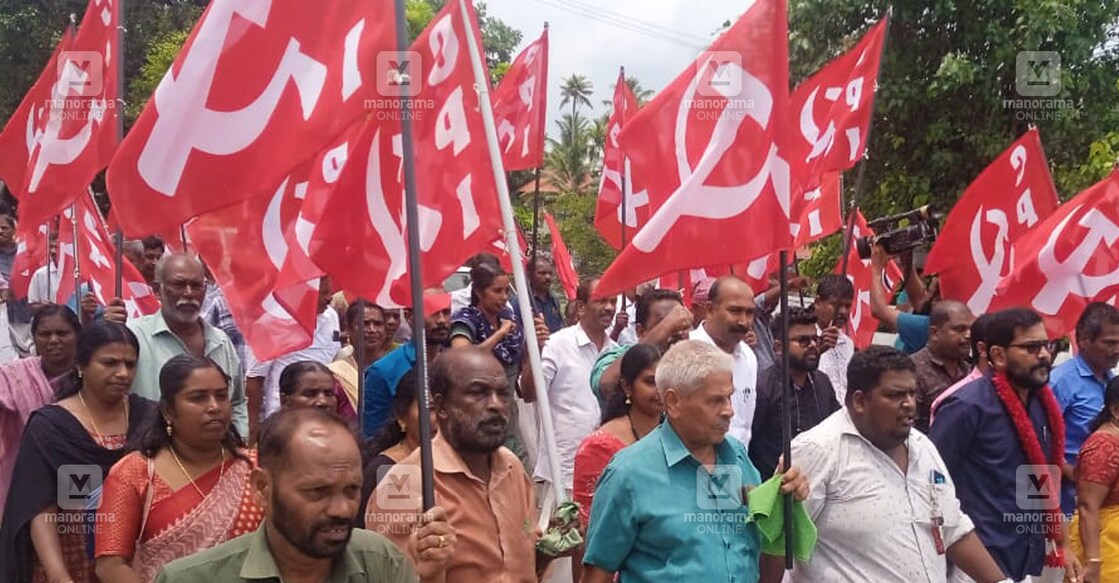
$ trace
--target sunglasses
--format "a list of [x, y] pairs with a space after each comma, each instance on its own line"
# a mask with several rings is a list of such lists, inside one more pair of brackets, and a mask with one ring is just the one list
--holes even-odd
[[800, 335], [802, 336], [790, 337], [789, 342], [800, 344], [799, 345], [806, 348], [814, 343], [818, 345], [820, 344], [822, 340], [820, 336], [816, 335]]

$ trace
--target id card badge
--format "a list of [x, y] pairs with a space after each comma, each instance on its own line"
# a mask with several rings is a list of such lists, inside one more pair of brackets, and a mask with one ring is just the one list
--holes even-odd
[[946, 481], [942, 473], [935, 470], [930, 471], [929, 492], [930, 514], [932, 533], [936, 550], [939, 555], [943, 555], [947, 552], [943, 537], [942, 528], [944, 521], [943, 513], [941, 510], [941, 501], [946, 489]]

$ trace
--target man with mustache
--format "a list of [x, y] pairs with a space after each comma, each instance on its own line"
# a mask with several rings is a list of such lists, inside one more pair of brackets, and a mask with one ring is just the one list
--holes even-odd
[[[417, 358], [414, 343], [408, 342], [380, 359], [365, 370], [364, 377], [364, 405], [363, 434], [366, 439], [375, 436], [390, 418], [397, 385], [402, 377], [414, 368]], [[436, 357], [448, 346], [450, 335], [451, 297], [440, 288], [429, 288], [424, 292], [424, 319], [426, 363], [430, 366]], [[414, 328], [414, 311], [406, 308], [405, 316]]]
[[1077, 353], [1073, 359], [1054, 368], [1051, 377], [1051, 386], [1062, 409], [1066, 427], [1065, 463], [1063, 469], [1065, 479], [1062, 494], [1062, 510], [1067, 515], [1071, 515], [1075, 509], [1076, 478], [1075, 469], [1081, 447], [1092, 431], [1092, 423], [1104, 408], [1104, 397], [1107, 384], [1116, 375], [1112, 372], [1119, 362], [1119, 309], [1109, 304], [1101, 302], [1092, 302], [1087, 305], [1079, 318], [1075, 329]]
[[821, 337], [819, 370], [826, 375], [834, 388], [837, 402], [844, 402], [847, 387], [847, 367], [855, 351], [855, 347], [851, 338], [844, 332], [847, 328], [856, 293], [851, 281], [847, 276], [836, 274], [822, 276], [817, 284], [816, 295], [813, 306], [817, 320], [818, 333]]
[[758, 366], [756, 356], [745, 340], [753, 327], [757, 307], [752, 289], [745, 281], [734, 275], [719, 277], [711, 286], [708, 295], [707, 319], [690, 333], [689, 339], [712, 343], [734, 358], [734, 381], [735, 393], [732, 398], [734, 413], [729, 433], [748, 448], [751, 437], [757, 395], [755, 390], [757, 379]]
[[[549, 399], [556, 436], [556, 443], [563, 475], [563, 484], [550, 484], [554, 488], [565, 488], [569, 497], [573, 487], [574, 457], [581, 442], [598, 427], [601, 421], [601, 409], [590, 387], [591, 371], [600, 354], [618, 345], [607, 335], [615, 314], [615, 297], [603, 298], [591, 298], [598, 279], [592, 278], [582, 281], [577, 290], [577, 298], [585, 303], [586, 308], [578, 325], [563, 329], [548, 338], [541, 355], [543, 374], [547, 389], [545, 395]], [[538, 481], [551, 482], [549, 451], [540, 447], [534, 476]], [[521, 381], [522, 393], [526, 401], [534, 401], [537, 394], [530, 369], [522, 371]], [[536, 442], [544, 444], [542, 435]]]
[[[840, 407], [828, 377], [818, 370], [821, 340], [817, 332], [817, 318], [813, 310], [790, 306], [788, 314], [789, 340], [788, 350], [793, 399], [790, 405], [793, 437], [816, 426]], [[783, 448], [782, 415], [784, 400], [780, 367], [776, 364], [759, 373], [757, 403], [753, 423], [754, 432], [748, 449], [751, 460], [762, 476], [771, 476], [775, 470]], [[774, 335], [779, 337], [781, 321], [777, 319], [772, 324]], [[773, 343], [776, 350], [782, 349], [779, 338]]]
[[249, 425], [242, 364], [233, 344], [225, 333], [206, 322], [201, 316], [201, 308], [206, 286], [204, 267], [199, 259], [193, 255], [180, 253], [167, 256], [155, 266], [154, 290], [161, 301], [161, 311], [132, 320], [126, 323], [139, 340], [140, 348], [132, 392], [154, 401], [159, 401], [159, 374], [164, 364], [176, 355], [188, 353], [208, 358], [217, 363], [230, 379], [230, 397], [233, 407], [233, 423], [242, 436], [248, 436]]
[[[445, 583], [470, 583], [500, 581], [511, 583], [535, 583], [549, 560], [534, 549], [540, 534], [536, 526], [537, 514], [533, 485], [516, 455], [503, 445], [514, 392], [499, 361], [491, 352], [473, 345], [447, 350], [434, 360], [430, 373], [430, 394], [440, 430], [432, 440], [435, 499], [444, 508], [455, 536], [455, 552], [446, 562]], [[420, 449], [387, 470], [368, 502], [365, 527], [388, 537], [416, 561], [424, 557], [416, 552], [423, 546], [411, 543], [422, 501], [420, 483]]]
[[[636, 333], [638, 342], [656, 346], [663, 353], [672, 345], [682, 340], [686, 340], [692, 328], [692, 314], [683, 304], [683, 300], [679, 292], [665, 289], [653, 289], [640, 296], [635, 310], [636, 320]], [[631, 345], [621, 345], [604, 352], [596, 361], [591, 373], [591, 387], [599, 401], [600, 405], [604, 404], [613, 392], [617, 390], [620, 377], [620, 360]]]
[[265, 422], [261, 430], [258, 466], [251, 477], [254, 494], [266, 517], [257, 531], [166, 565], [156, 581], [163, 583], [258, 581], [371, 581], [401, 583], [439, 581], [455, 546], [455, 535], [446, 521], [446, 512], [437, 506], [420, 518], [422, 524], [409, 538], [409, 546], [416, 551], [415, 570], [408, 558], [383, 536], [350, 526], [357, 509], [362, 481], [361, 460], [357, 439], [339, 416], [314, 408], [283, 409]]
[[[732, 398], [737, 389], [732, 381], [733, 358], [711, 343], [689, 340], [675, 344], [661, 359], [656, 372], [656, 385], [665, 406], [666, 420], [636, 443], [617, 452], [598, 481], [591, 510], [581, 583], [612, 583], [616, 572], [626, 583], [683, 582], [728, 583], [781, 582], [784, 558], [761, 554], [761, 536], [755, 523], [749, 520], [745, 497], [748, 490], [761, 482], [761, 477], [750, 461], [742, 444], [727, 433], [732, 419]], [[803, 501], [810, 493], [805, 475], [794, 467], [781, 477], [781, 491]]]
[[[987, 323], [986, 338], [992, 375], [977, 379], [942, 401], [929, 435], [938, 449], [953, 479], [963, 511], [974, 521], [977, 534], [1004, 573], [1017, 582], [1041, 574], [1044, 566], [1068, 568], [1072, 582], [1080, 578], [1083, 572], [1075, 553], [1068, 552], [1059, 504], [1060, 467], [1064, 456], [1065, 429], [1059, 405], [1048, 384], [1052, 359], [1045, 327], [1040, 316], [1026, 308], [1015, 308], [993, 313]], [[970, 580], [958, 572], [949, 580], [961, 582]]]
[[825, 581], [946, 582], [948, 568], [945, 557], [982, 583], [1002, 582], [1005, 577], [981, 543], [968, 516], [962, 514], [950, 476], [933, 443], [923, 433], [912, 431], [917, 407], [917, 382], [915, 365], [900, 352], [890, 347], [875, 346], [853, 356], [849, 369], [850, 386], [844, 410], [836, 411], [820, 424], [794, 438], [791, 457], [809, 476], [811, 492], [805, 506], [819, 532], [819, 544], [810, 561], [796, 565], [793, 582], [815, 583]]
[[923, 433], [927, 433], [930, 425], [931, 405], [945, 390], [967, 375], [971, 367], [969, 362], [971, 354], [970, 327], [976, 318], [966, 305], [957, 301], [944, 300], [933, 306], [929, 316], [928, 344], [910, 357], [917, 367], [918, 397], [918, 408], [916, 428]]

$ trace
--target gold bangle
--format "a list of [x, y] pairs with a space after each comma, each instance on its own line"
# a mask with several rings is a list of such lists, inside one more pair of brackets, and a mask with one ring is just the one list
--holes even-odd
[[1102, 558], [1088, 558], [1085, 560], [1089, 563], [1101, 563], [1101, 565], [1103, 561]]

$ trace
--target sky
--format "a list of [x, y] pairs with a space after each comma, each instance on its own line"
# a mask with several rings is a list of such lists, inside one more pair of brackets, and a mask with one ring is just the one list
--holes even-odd
[[[550, 51], [549, 72], [549, 134], [554, 134], [560, 108], [559, 88], [561, 80], [574, 73], [585, 75], [592, 83], [594, 92], [591, 98], [596, 116], [609, 110], [601, 101], [612, 99], [612, 85], [617, 81], [619, 66], [625, 66], [627, 75], [636, 77], [644, 88], [659, 91], [695, 60], [703, 48], [712, 42], [723, 23], [740, 15], [750, 3], [746, 0], [612, 0], [608, 2], [593, 0], [484, 0], [488, 14], [521, 31], [523, 36], [517, 52], [540, 36], [545, 21], [549, 24]], [[634, 31], [604, 20], [623, 21], [631, 28], [652, 29], [651, 34]]]

